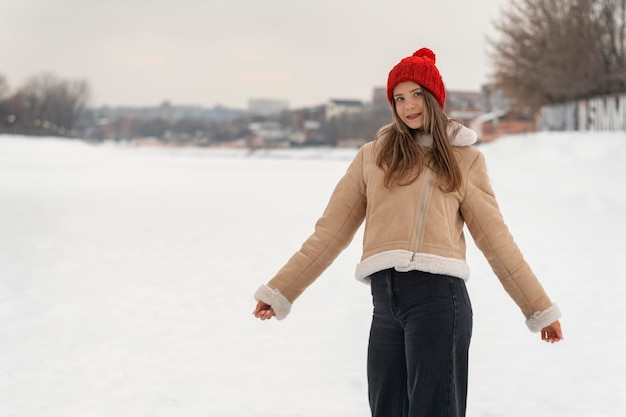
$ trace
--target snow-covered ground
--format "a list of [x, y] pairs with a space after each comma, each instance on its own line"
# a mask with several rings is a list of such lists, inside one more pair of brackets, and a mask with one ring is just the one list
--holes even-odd
[[[354, 155], [354, 150], [308, 150], [259, 152], [150, 149], [119, 145], [91, 145], [75, 141], [0, 136], [0, 417], [367, 417], [365, 362], [371, 307], [368, 287], [355, 281], [352, 274], [360, 255], [360, 235], [316, 283], [297, 301], [289, 318], [283, 321], [260, 322], [252, 317], [254, 290], [272, 276], [310, 233], [335, 184]], [[468, 285], [474, 306], [475, 327], [472, 344], [468, 417], [623, 416], [626, 409], [626, 243], [626, 133], [541, 133], [507, 138], [482, 146], [504, 215], [518, 243], [548, 291], [564, 312], [565, 342], [550, 346], [526, 329], [522, 315], [503, 290], [479, 252], [470, 244], [468, 257], [473, 274]]]

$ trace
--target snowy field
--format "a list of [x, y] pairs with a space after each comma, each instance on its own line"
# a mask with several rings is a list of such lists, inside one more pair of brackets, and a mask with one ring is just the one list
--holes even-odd
[[[371, 306], [369, 288], [353, 279], [354, 268], [360, 257], [360, 236], [297, 302], [287, 320], [262, 322], [252, 318], [254, 290], [275, 273], [311, 232], [335, 184], [354, 155], [354, 150], [312, 150], [257, 152], [138, 148], [126, 145], [95, 145], [55, 139], [0, 136], [0, 417], [363, 417], [368, 415], [365, 366]], [[525, 328], [524, 319], [472, 244], [467, 255], [473, 274], [467, 286], [473, 301], [475, 326], [470, 356], [469, 417], [590, 417], [623, 416], [626, 409], [626, 134], [543, 133], [506, 138], [482, 147], [505, 219], [535, 272], [563, 313], [564, 343], [547, 345]]]

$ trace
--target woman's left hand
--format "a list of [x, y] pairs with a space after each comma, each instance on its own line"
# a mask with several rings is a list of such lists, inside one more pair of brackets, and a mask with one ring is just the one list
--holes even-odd
[[541, 329], [541, 336], [542, 340], [550, 343], [554, 343], [563, 340], [563, 334], [561, 328], [560, 322], [558, 320], [547, 326]]
[[275, 316], [275, 313], [273, 308], [269, 305], [259, 300], [253, 312], [254, 316], [262, 320], [268, 320]]

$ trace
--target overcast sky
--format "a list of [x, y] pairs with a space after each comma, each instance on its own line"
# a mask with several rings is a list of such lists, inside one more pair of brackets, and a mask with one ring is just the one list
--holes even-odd
[[485, 36], [494, 36], [493, 23], [509, 0], [220, 0], [54, 0], [3, 0], [0, 4], [0, 70], [14, 90], [33, 75], [49, 70], [64, 78], [87, 80], [91, 87], [91, 105], [122, 105], [155, 106], [166, 100], [178, 105], [246, 107], [250, 98], [273, 98], [287, 100], [292, 107], [320, 104], [331, 98], [370, 100], [373, 87], [385, 85], [388, 72], [399, 60], [423, 46], [431, 48], [437, 55], [437, 63], [448, 89], [477, 90], [488, 80], [490, 71]]

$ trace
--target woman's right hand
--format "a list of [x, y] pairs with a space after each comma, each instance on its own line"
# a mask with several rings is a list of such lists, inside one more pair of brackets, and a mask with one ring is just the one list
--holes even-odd
[[253, 315], [257, 318], [261, 319], [262, 320], [268, 320], [275, 316], [275, 312], [271, 306], [261, 301], [258, 301], [258, 302], [254, 311], [253, 310]]
[[557, 319], [555, 322], [541, 329], [541, 336], [542, 340], [550, 343], [554, 343], [563, 340], [563, 334], [560, 323]]

